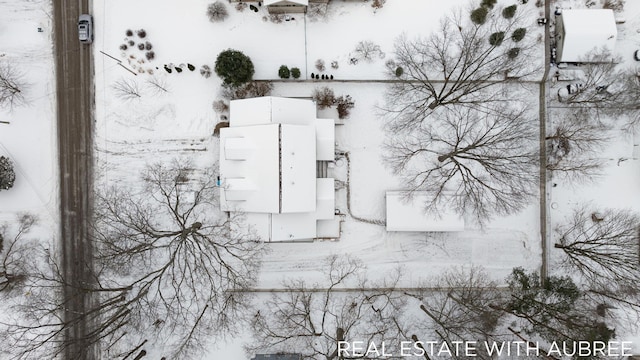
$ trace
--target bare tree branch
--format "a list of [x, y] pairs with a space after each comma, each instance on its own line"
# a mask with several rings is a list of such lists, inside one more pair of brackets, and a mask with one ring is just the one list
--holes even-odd
[[[324, 359], [351, 358], [338, 353], [338, 341], [361, 341], [365, 344], [380, 344], [384, 341], [387, 345], [400, 344], [397, 340], [399, 335], [393, 320], [404, 304], [402, 295], [393, 290], [401, 275], [399, 271], [392, 274], [381, 283], [368, 283], [362, 262], [349, 256], [342, 257], [332, 256], [327, 261], [323, 283], [309, 286], [304, 280], [286, 280], [283, 285], [289, 292], [274, 294], [255, 315], [252, 324], [254, 339], [247, 347], [248, 352], [266, 351], [277, 352], [290, 352], [293, 348], [307, 359]], [[347, 293], [334, 290], [355, 284], [359, 290]], [[317, 291], [318, 288], [326, 288], [326, 291]], [[373, 288], [378, 290], [367, 290]]]
[[[460, 8], [442, 20], [439, 29], [426, 38], [409, 39], [404, 35], [397, 39], [395, 46], [395, 64], [403, 69], [399, 82], [394, 82], [387, 91], [387, 101], [383, 111], [389, 127], [394, 130], [411, 129], [418, 127], [436, 108], [458, 105], [482, 109], [493, 102], [506, 100], [498, 97], [486, 96], [486, 90], [508, 82], [513, 78], [526, 76], [538, 70], [530, 62], [530, 54], [536, 44], [533, 40], [526, 38], [518, 42], [511, 40], [511, 33], [520, 27], [525, 27], [526, 12], [518, 12], [511, 20], [500, 16], [493, 16], [483, 25], [472, 24], [467, 13]], [[489, 41], [490, 35], [498, 30], [504, 32], [509, 37], [502, 43], [492, 45]], [[516, 46], [519, 50], [517, 56], [511, 59], [507, 53]], [[394, 71], [391, 78], [398, 78]]]
[[24, 105], [25, 101], [24, 92], [28, 85], [23, 81], [24, 74], [18, 70], [15, 69], [11, 64], [4, 62], [0, 62], [0, 107], [11, 109], [16, 106]]
[[553, 124], [545, 139], [547, 143], [547, 161], [546, 166], [553, 174], [563, 179], [571, 181], [584, 182], [592, 181], [600, 175], [603, 163], [599, 156], [605, 144], [609, 139], [609, 127], [598, 121], [593, 120], [588, 112], [580, 109], [573, 109], [570, 113]]
[[495, 214], [510, 214], [521, 210], [534, 195], [538, 180], [537, 167], [536, 133], [535, 122], [527, 117], [525, 107], [521, 105], [521, 110], [496, 109], [495, 114], [482, 113], [468, 108], [452, 108], [442, 112], [438, 118], [407, 135], [397, 134], [387, 141], [384, 159], [394, 172], [403, 175], [405, 184], [410, 191], [421, 191], [428, 195], [429, 201], [424, 208], [437, 214], [449, 208], [460, 214], [471, 214], [481, 223]]

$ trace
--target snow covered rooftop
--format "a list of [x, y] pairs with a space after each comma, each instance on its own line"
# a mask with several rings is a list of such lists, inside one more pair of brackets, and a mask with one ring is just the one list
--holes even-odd
[[452, 212], [440, 213], [439, 216], [426, 213], [424, 209], [424, 205], [426, 201], [426, 195], [419, 192], [414, 193], [411, 198], [407, 198], [408, 192], [404, 191], [388, 191], [386, 194], [386, 227], [387, 231], [410, 231], [441, 232], [464, 231], [464, 221], [456, 214]]
[[266, 6], [279, 5], [286, 5], [290, 4], [295, 5], [299, 5], [308, 6], [308, 0], [265, 0], [264, 3]]
[[613, 10], [607, 9], [563, 9], [561, 16], [561, 26], [558, 30], [558, 61], [565, 62], [584, 62], [586, 56], [591, 52], [595, 50], [600, 51], [605, 50], [612, 54], [614, 50], [617, 37], [617, 29]]
[[262, 97], [232, 101], [230, 105], [230, 127], [220, 129], [220, 175], [222, 183], [220, 201], [222, 210], [263, 214], [247, 216], [247, 225], [254, 229], [266, 241], [284, 241], [316, 238], [317, 233], [317, 220], [331, 220], [334, 216], [335, 200], [334, 179], [316, 179], [317, 160], [334, 161], [335, 125], [332, 119], [317, 119], [315, 104], [310, 100], [305, 100], [275, 97]]

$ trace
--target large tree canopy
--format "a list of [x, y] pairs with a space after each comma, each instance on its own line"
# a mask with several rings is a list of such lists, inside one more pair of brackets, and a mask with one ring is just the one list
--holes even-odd
[[222, 78], [225, 85], [233, 86], [236, 87], [251, 81], [254, 73], [254, 67], [250, 58], [238, 50], [229, 49], [220, 53], [217, 58], [215, 64], [215, 73]]
[[503, 108], [495, 113], [484, 113], [463, 106], [440, 112], [438, 117], [408, 134], [396, 134], [388, 140], [385, 150], [385, 160], [395, 172], [403, 176], [405, 184], [410, 191], [420, 191], [426, 193], [430, 199], [425, 207], [436, 213], [450, 207], [460, 214], [472, 214], [481, 222], [495, 214], [510, 214], [518, 211], [530, 201], [538, 184], [538, 169], [537, 130], [535, 121], [526, 115], [526, 109], [516, 111]]

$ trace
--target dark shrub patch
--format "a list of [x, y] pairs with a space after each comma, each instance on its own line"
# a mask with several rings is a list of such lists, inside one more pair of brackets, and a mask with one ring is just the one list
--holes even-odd
[[519, 28], [513, 31], [512, 36], [511, 36], [513, 41], [518, 42], [522, 40], [526, 34], [526, 29], [524, 28]]
[[285, 65], [281, 65], [278, 71], [278, 74], [280, 78], [285, 79], [290, 77], [290, 72], [289, 68]]
[[485, 7], [481, 7], [472, 11], [470, 17], [473, 23], [480, 25], [485, 23], [488, 12], [486, 8]]
[[488, 9], [492, 9], [496, 3], [498, 1], [496, 0], [482, 0], [481, 6]]
[[504, 39], [504, 32], [494, 32], [496, 33], [492, 33], [489, 38], [489, 43], [493, 46], [497, 46], [501, 45]]
[[505, 7], [502, 12], [503, 17], [509, 19], [514, 17], [517, 7], [517, 5], [510, 5], [512, 6]]

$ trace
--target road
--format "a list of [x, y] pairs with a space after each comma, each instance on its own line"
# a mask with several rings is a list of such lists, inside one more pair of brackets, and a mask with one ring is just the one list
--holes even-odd
[[551, 46], [550, 35], [551, 13], [550, 9], [551, 5], [551, 0], [545, 0], [545, 17], [548, 21], [545, 27], [545, 39], [544, 43], [545, 51], [545, 57], [544, 62], [545, 70], [540, 84], [539, 103], [540, 141], [540, 222], [541, 248], [541, 266], [540, 273], [541, 281], [544, 283], [549, 274], [548, 268], [549, 264], [548, 257], [549, 259], [548, 250], [549, 245], [548, 234], [548, 217], [547, 208], [548, 204], [547, 181], [546, 161], [547, 157], [546, 150], [546, 134], [547, 112], [547, 97], [549, 85], [547, 80], [549, 75], [549, 71], [551, 58], [550, 53]]
[[92, 164], [93, 100], [93, 72], [91, 46], [79, 44], [77, 32], [78, 14], [90, 12], [88, 0], [54, 0], [53, 4], [54, 10], [54, 42], [57, 90], [57, 119], [60, 180], [61, 239], [60, 250], [63, 277], [65, 281], [63, 292], [65, 308], [63, 316], [66, 323], [73, 323], [64, 332], [65, 347], [63, 355], [65, 359], [97, 359], [92, 346], [88, 346], [87, 334], [89, 326], [82, 316], [90, 304], [91, 299], [83, 289], [90, 283], [92, 268], [88, 221], [92, 212], [91, 208], [93, 168]]

